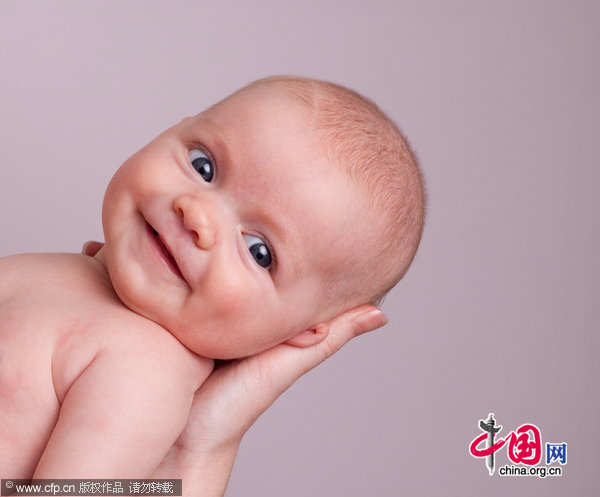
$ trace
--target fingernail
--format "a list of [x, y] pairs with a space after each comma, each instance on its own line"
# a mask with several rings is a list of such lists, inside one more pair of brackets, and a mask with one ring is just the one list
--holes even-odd
[[359, 316], [353, 320], [357, 331], [357, 335], [376, 329], [386, 324], [388, 320], [386, 316], [382, 311], [377, 309], [366, 313]]

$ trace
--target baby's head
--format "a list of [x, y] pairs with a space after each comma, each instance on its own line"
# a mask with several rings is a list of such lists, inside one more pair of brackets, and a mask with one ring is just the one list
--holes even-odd
[[402, 278], [413, 258], [423, 229], [424, 189], [417, 164], [399, 130], [374, 104], [346, 88], [316, 80], [288, 77], [272, 77], [250, 84], [195, 117], [188, 118], [166, 131], [125, 162], [114, 176], [104, 197], [103, 222], [106, 242], [102, 254], [117, 294], [129, 308], [165, 327], [188, 348], [205, 357], [226, 359], [250, 355], [284, 342], [306, 347], [324, 338], [318, 325], [351, 308], [364, 303], [376, 303]]

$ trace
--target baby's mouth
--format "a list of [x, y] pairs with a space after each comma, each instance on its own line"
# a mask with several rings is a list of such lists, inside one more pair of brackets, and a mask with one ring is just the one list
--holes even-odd
[[147, 222], [148, 229], [152, 236], [156, 244], [156, 248], [157, 248], [160, 255], [166, 263], [169, 269], [177, 276], [181, 279], [185, 281], [185, 280], [179, 268], [175, 259], [168, 249], [166, 245], [163, 241], [159, 233]]

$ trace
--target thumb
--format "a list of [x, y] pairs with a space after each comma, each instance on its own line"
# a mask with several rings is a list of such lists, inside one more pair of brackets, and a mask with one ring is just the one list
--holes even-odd
[[317, 325], [326, 336], [323, 340], [313, 346], [302, 348], [286, 344], [282, 344], [248, 359], [246, 365], [253, 367], [255, 377], [259, 379], [259, 385], [270, 385], [264, 392], [267, 396], [275, 397], [279, 395], [299, 378], [333, 355], [349, 341], [354, 337], [383, 326], [387, 321], [385, 314], [377, 307], [370, 305], [361, 305], [345, 312], [326, 322]]
[[103, 244], [103, 243], [96, 241], [89, 241], [85, 242], [82, 248], [82, 254], [85, 255], [92, 257], [95, 256], [98, 251], [102, 248]]
[[387, 318], [380, 308], [370, 305], [363, 305], [345, 312], [337, 316], [328, 322], [321, 325], [328, 327], [328, 336], [320, 343], [321, 347], [320, 354], [324, 354], [324, 359], [331, 357], [334, 354], [344, 345], [353, 338], [370, 331], [374, 330], [383, 326], [387, 323]]

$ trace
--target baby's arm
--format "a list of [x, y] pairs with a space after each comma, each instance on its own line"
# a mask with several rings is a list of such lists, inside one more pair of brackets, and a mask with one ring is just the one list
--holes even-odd
[[[104, 350], [99, 352], [70, 388], [64, 399], [56, 426], [35, 471], [34, 478], [148, 478], [159, 464], [185, 425], [195, 390], [199, 387], [198, 368], [192, 376], [181, 356], [155, 346], [142, 350]], [[212, 370], [212, 361], [206, 360], [206, 375], [199, 379], [204, 380]]]

